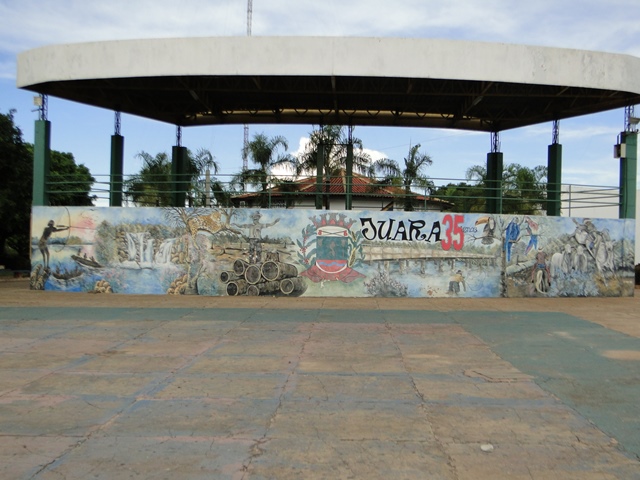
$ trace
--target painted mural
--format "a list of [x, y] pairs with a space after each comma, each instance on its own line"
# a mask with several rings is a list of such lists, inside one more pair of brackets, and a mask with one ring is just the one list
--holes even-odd
[[33, 207], [31, 289], [85, 292], [177, 295], [383, 297], [500, 297], [633, 296], [635, 220], [417, 212], [332, 211], [289, 209], [253, 210], [249, 209], [50, 207]]

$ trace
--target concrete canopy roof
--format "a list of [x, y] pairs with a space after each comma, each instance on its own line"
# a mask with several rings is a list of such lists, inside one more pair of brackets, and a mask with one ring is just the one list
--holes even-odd
[[446, 40], [334, 37], [214, 37], [116, 41], [49, 46], [24, 52], [18, 56], [17, 86], [40, 93], [178, 125], [281, 123], [435, 127], [487, 131], [498, 131], [640, 104], [640, 57], [579, 50]]

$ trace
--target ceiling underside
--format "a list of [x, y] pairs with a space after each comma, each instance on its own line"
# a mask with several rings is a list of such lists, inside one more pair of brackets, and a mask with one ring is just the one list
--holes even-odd
[[640, 95], [628, 92], [576, 87], [481, 81], [417, 78], [310, 76], [157, 76], [159, 77], [115, 78], [50, 82], [26, 87], [39, 93], [182, 126], [228, 124], [327, 124], [445, 128], [485, 131], [499, 131], [619, 108], [640, 103]]

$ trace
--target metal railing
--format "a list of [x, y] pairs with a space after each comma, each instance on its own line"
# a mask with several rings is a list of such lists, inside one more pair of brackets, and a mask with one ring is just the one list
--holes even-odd
[[[234, 176], [217, 175], [208, 188], [204, 177], [171, 180], [165, 174], [155, 178], [149, 175], [142, 180], [138, 175], [122, 175], [121, 188], [114, 190], [110, 175], [93, 175], [95, 180], [88, 193], [85, 186], [75, 178], [65, 179], [60, 177], [46, 183], [51, 204], [62, 205], [57, 199], [90, 198], [95, 206], [109, 206], [111, 195], [116, 191], [122, 194], [122, 207], [149, 206], [239, 207], [248, 206], [259, 208], [315, 208], [319, 199], [331, 208], [343, 210], [345, 193], [335, 193], [336, 183], [326, 182], [317, 183], [315, 177], [308, 177], [304, 184], [305, 190], [300, 191], [301, 179], [295, 180], [288, 176], [268, 176], [264, 182], [264, 192], [261, 185], [241, 185]], [[396, 210], [401, 210], [410, 205], [413, 210], [438, 210], [471, 213], [487, 212], [487, 199], [492, 197], [499, 200], [501, 213], [547, 214], [547, 183], [529, 184], [527, 189], [518, 188], [512, 184], [501, 184], [498, 188], [490, 189], [481, 182], [455, 178], [431, 178], [431, 185], [427, 187], [412, 186], [408, 195], [403, 186], [384, 183], [379, 179], [367, 177], [367, 185], [354, 187], [354, 209], [361, 209], [367, 205], [386, 205]], [[620, 192], [618, 186], [563, 184], [560, 188], [561, 215], [570, 216], [601, 216], [617, 216], [620, 204]], [[179, 205], [174, 204], [178, 197]]]

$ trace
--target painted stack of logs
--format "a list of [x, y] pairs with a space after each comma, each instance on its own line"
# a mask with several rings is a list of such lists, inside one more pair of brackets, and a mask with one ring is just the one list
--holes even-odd
[[226, 291], [228, 295], [233, 296], [246, 295], [250, 296], [269, 295], [283, 295], [298, 296], [306, 290], [306, 285], [303, 279], [299, 276], [295, 265], [272, 260], [261, 263], [251, 264], [241, 259], [237, 259], [233, 265], [233, 271], [223, 271], [220, 276], [220, 280], [226, 284]]

